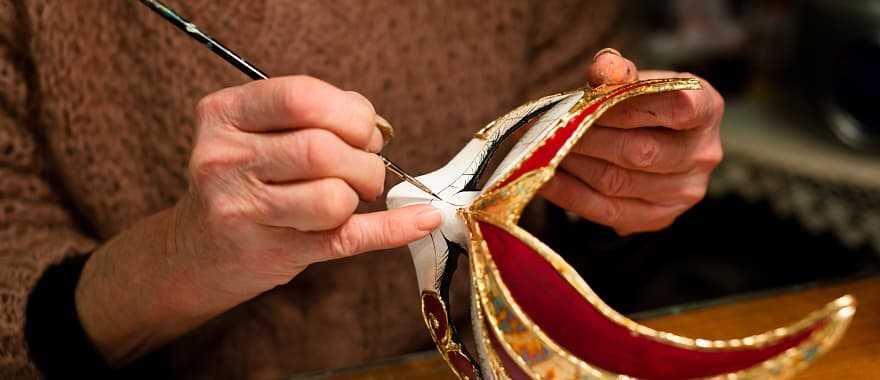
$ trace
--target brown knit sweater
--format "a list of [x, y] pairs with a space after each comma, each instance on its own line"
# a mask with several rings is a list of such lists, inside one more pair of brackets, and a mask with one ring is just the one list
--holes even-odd
[[[247, 81], [245, 77], [133, 0], [9, 0], [0, 2], [0, 306], [0, 378], [39, 376], [22, 331], [29, 294], [46, 268], [68, 256], [85, 254], [142, 218], [172, 205], [187, 187], [186, 168], [192, 141], [193, 107], [200, 98], [216, 90]], [[394, 1], [168, 0], [169, 4], [272, 75], [308, 74], [366, 95], [397, 128], [398, 136], [386, 154], [416, 174], [436, 167], [454, 154], [477, 128], [530, 96], [580, 85], [584, 70], [614, 12], [609, 1]], [[353, 364], [430, 347], [418, 310], [416, 282], [409, 256], [401, 250], [312, 266], [289, 283], [231, 310], [172, 344], [175, 372], [185, 378], [273, 378], [298, 371]], [[364, 208], [382, 207], [381, 201]]]

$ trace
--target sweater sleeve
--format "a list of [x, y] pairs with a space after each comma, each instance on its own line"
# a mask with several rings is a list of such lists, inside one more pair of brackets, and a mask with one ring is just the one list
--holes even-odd
[[622, 1], [608, 0], [570, 0], [548, 1], [537, 0], [531, 3], [529, 27], [528, 54], [530, 73], [525, 91], [530, 99], [565, 90], [586, 86], [586, 71], [596, 51], [604, 47], [614, 47], [622, 50], [626, 41], [621, 27], [625, 8], [617, 5]]
[[37, 378], [40, 374], [30, 355], [24, 333], [26, 312], [30, 295], [48, 267], [67, 258], [92, 252], [96, 243], [78, 230], [73, 213], [66, 206], [64, 193], [53, 179], [51, 162], [46, 153], [38, 126], [34, 123], [38, 97], [34, 92], [34, 74], [28, 51], [25, 24], [21, 17], [19, 2], [0, 2], [0, 302], [2, 314], [0, 321], [0, 378]]

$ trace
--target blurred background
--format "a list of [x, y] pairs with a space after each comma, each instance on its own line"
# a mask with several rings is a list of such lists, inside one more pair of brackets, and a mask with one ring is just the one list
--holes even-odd
[[663, 232], [618, 238], [612, 231], [566, 215], [561, 209], [553, 209], [557, 226], [543, 233], [545, 241], [563, 253], [602, 297], [623, 313], [639, 315], [670, 311], [664, 307], [684, 309], [710, 302], [723, 302], [726, 298], [820, 284], [876, 274], [880, 265], [880, 122], [877, 70], [880, 66], [880, 0], [748, 0], [677, 0], [673, 1], [645, 1], [629, 8], [623, 28], [651, 38], [638, 40], [638, 51], [627, 51], [642, 68], [664, 68], [692, 72], [711, 81], [725, 97], [727, 106], [721, 133], [726, 157], [713, 176], [708, 197]]

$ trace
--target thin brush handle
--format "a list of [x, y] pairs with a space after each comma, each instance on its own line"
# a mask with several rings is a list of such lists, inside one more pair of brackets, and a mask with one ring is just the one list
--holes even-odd
[[269, 79], [268, 75], [211, 37], [204, 33], [195, 25], [159, 1], [153, 0], [139, 0], [144, 4], [170, 22], [176, 27], [197, 41], [203, 44], [210, 50], [234, 66], [254, 80]]
[[[183, 17], [173, 10], [157, 0], [141, 0], [139, 1], [160, 15], [179, 29], [197, 41], [203, 44], [210, 50], [234, 66], [247, 75], [252, 79], [257, 80], [269, 79], [268, 75], [216, 40], [204, 33], [194, 24]], [[404, 171], [397, 165], [385, 157], [381, 153], [377, 153], [384, 163], [387, 169], [398, 176], [403, 180], [412, 184], [422, 190], [438, 199], [442, 199], [433, 192], [425, 185]], [[385, 120], [377, 115], [377, 119]]]

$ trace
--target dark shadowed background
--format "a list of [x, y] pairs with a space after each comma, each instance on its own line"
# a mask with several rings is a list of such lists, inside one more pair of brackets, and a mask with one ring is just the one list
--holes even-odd
[[722, 128], [725, 159], [713, 176], [707, 199], [680, 217], [670, 229], [619, 239], [612, 231], [568, 216], [554, 207], [555, 224], [543, 233], [546, 242], [564, 254], [603, 298], [623, 313], [643, 312], [667, 306], [715, 300], [719, 298], [877, 273], [880, 249], [880, 120], [877, 71], [880, 66], [880, 4], [876, 1], [768, 1], [682, 0], [665, 2], [632, 2], [625, 26], [651, 38], [639, 40], [636, 62], [643, 68], [665, 68], [692, 72], [710, 80], [726, 98], [727, 109]]

